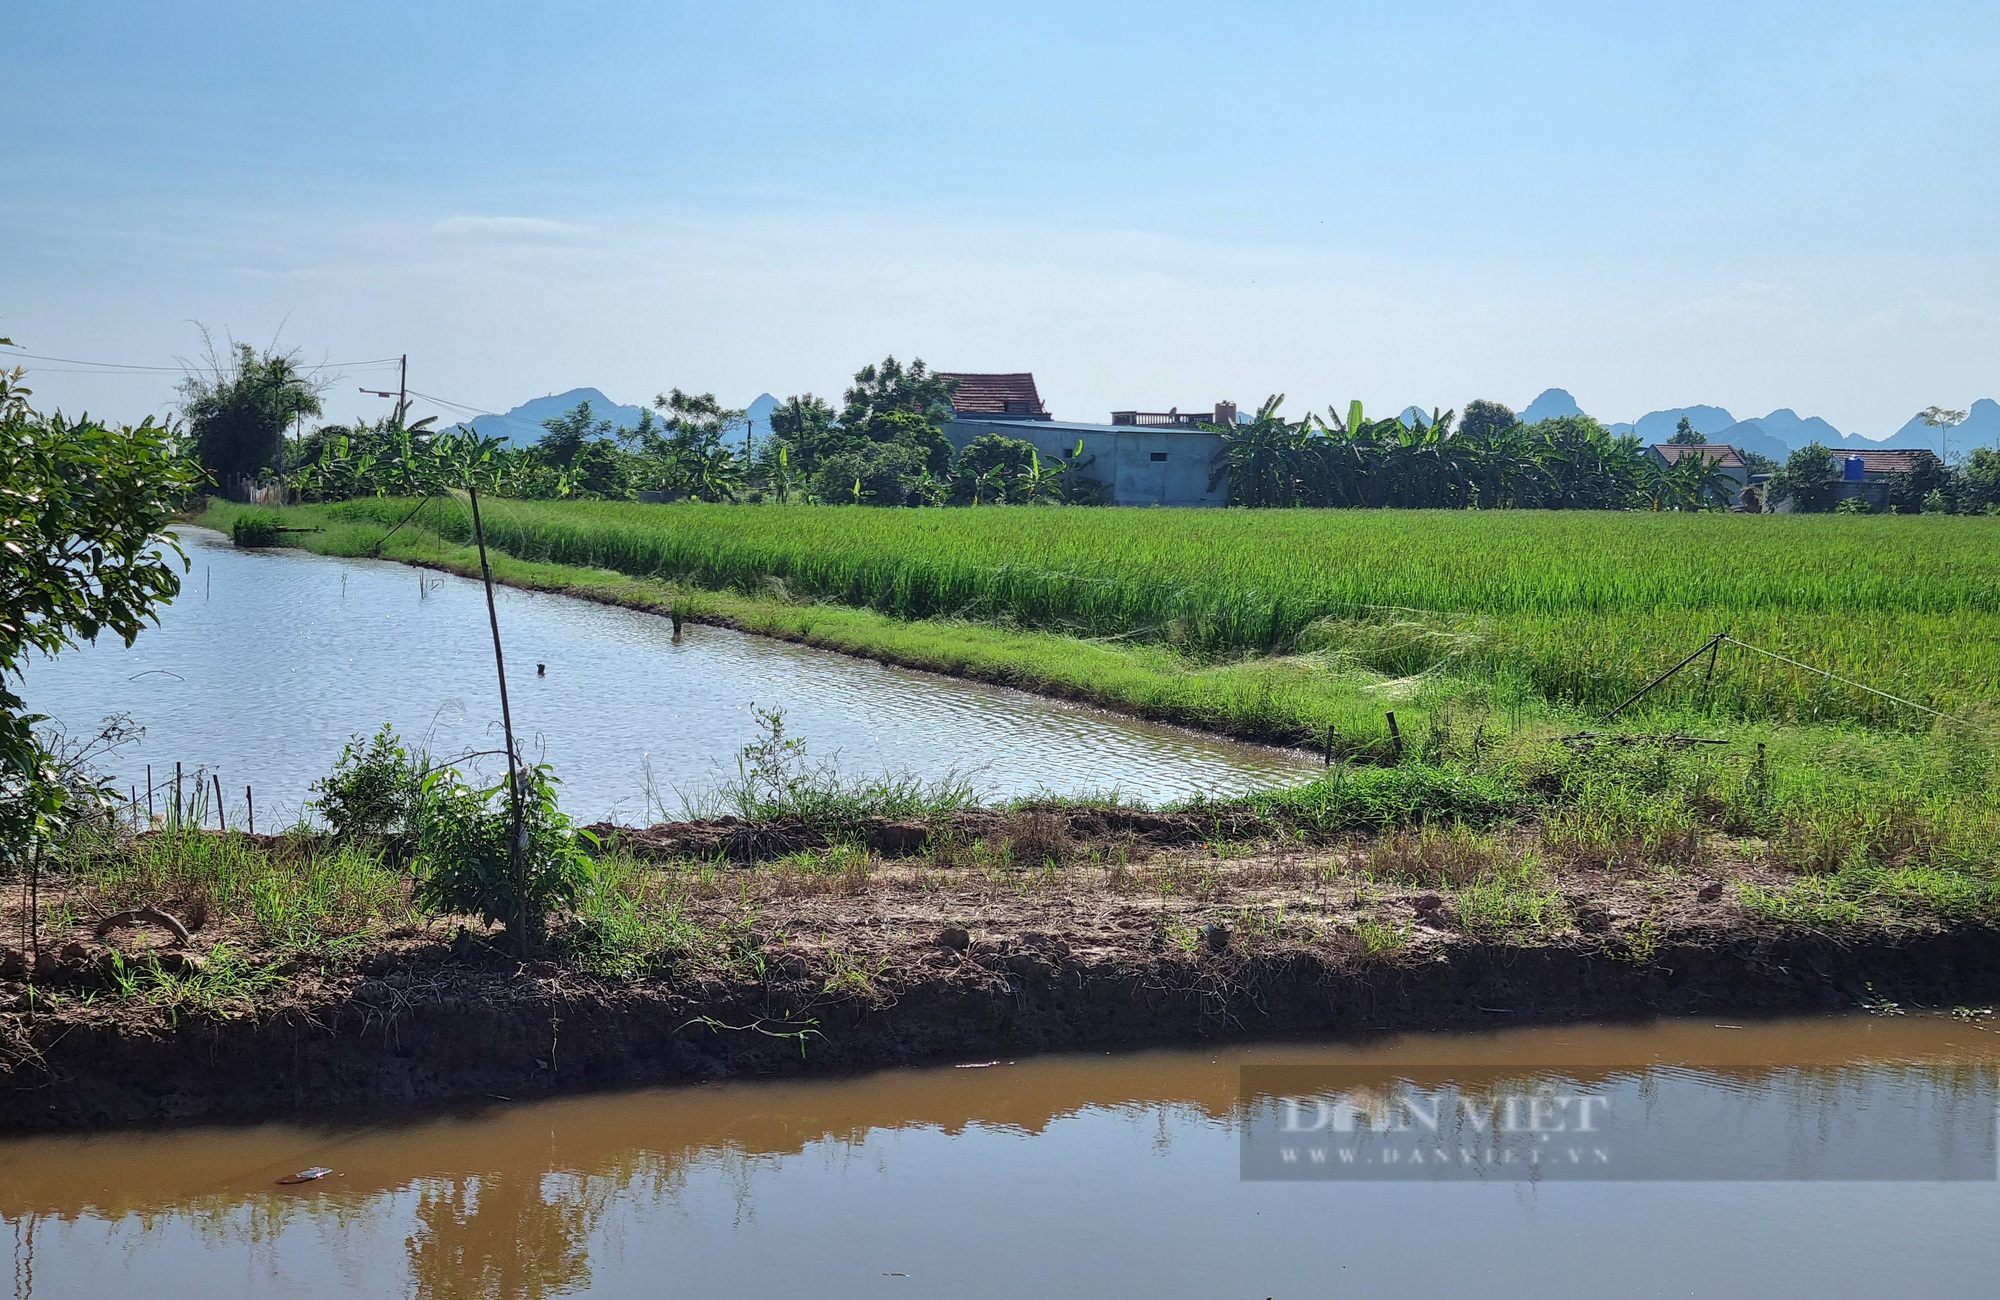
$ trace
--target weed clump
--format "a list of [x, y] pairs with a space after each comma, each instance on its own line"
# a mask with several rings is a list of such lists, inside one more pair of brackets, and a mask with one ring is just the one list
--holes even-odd
[[233, 543], [240, 548], [262, 548], [276, 545], [281, 535], [281, 518], [276, 512], [267, 510], [253, 510], [239, 514], [230, 527]]

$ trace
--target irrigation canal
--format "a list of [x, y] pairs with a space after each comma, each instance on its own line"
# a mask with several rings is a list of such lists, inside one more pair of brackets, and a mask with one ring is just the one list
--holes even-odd
[[[787, 732], [850, 777], [905, 771], [933, 781], [957, 772], [987, 798], [1111, 791], [1152, 802], [1274, 785], [1311, 766], [1310, 757], [1143, 722], [1007, 689], [919, 673], [723, 629], [690, 625], [676, 642], [666, 618], [558, 596], [502, 588], [497, 595], [516, 725], [531, 756], [554, 765], [566, 809], [584, 821], [648, 822], [682, 815], [682, 794], [704, 791], [737, 774], [737, 752], [758, 733], [751, 706], [784, 709]], [[24, 696], [75, 736], [94, 732], [108, 714], [126, 713], [145, 734], [100, 764], [143, 801], [149, 763], [155, 788], [170, 785], [178, 761], [191, 786], [196, 771], [218, 775], [230, 826], [243, 825], [246, 785], [253, 787], [260, 830], [277, 830], [298, 813], [349, 737], [392, 722], [407, 741], [441, 758], [501, 747], [491, 646], [479, 583], [384, 562], [327, 558], [296, 551], [243, 552], [209, 529], [179, 529], [192, 563], [179, 597], [129, 649], [112, 636], [29, 667]]]
[[[17, 1297], [143, 1294], [166, 1297], [386, 1295], [849, 1296], [1754, 1295], [1767, 1298], [1987, 1294], [2000, 1187], [1994, 1180], [1995, 1034], [1949, 1018], [1912, 1015], [1788, 1021], [1734, 1028], [1701, 1021], [1401, 1037], [1358, 1046], [1269, 1045], [1033, 1059], [805, 1082], [735, 1083], [503, 1105], [443, 1118], [321, 1127], [282, 1124], [0, 1141], [0, 1209]], [[1358, 1163], [1284, 1163], [1285, 1146], [1357, 1151]], [[1411, 1162], [1408, 1151], [1487, 1152], [1487, 1162]], [[299, 1186], [277, 1180], [317, 1166], [331, 1172]]]

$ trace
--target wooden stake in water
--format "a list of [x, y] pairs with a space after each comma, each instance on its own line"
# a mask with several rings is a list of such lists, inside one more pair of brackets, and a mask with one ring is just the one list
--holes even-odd
[[252, 787], [246, 783], [246, 808], [249, 834], [255, 835], [254, 808], [254, 799]]
[[182, 779], [182, 763], [177, 760], [175, 766], [174, 798], [173, 805], [173, 819], [174, 829], [178, 830], [183, 820]]
[[146, 765], [147, 787], [147, 822], [149, 830], [155, 814], [154, 793], [154, 786], [151, 763]]
[[223, 797], [219, 781], [219, 773], [212, 773], [212, 778], [215, 797], [218, 822], [218, 830], [227, 831]]

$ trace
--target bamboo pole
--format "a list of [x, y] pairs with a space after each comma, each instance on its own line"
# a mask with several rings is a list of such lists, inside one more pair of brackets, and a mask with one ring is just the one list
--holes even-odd
[[525, 947], [527, 940], [526, 891], [522, 837], [523, 824], [518, 759], [513, 732], [496, 604], [476, 487], [468, 475], [468, 494], [475, 530], [496, 665], [507, 759], [507, 786], [510, 806], [509, 869], [514, 885], [514, 915], [508, 923], [516, 944]]

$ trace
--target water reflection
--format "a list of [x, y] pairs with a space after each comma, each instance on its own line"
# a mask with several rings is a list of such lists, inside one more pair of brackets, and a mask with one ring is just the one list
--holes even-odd
[[[754, 731], [751, 704], [785, 707], [791, 731], [853, 774], [905, 769], [933, 779], [958, 771], [991, 797], [1114, 790], [1152, 801], [1280, 783], [1310, 769], [1311, 758], [1126, 719], [1014, 691], [930, 676], [720, 629], [694, 628], [677, 643], [665, 618], [539, 593], [502, 590], [499, 601], [515, 719], [530, 746], [558, 768], [568, 809], [590, 819], [645, 820], [681, 808], [676, 791], [711, 787]], [[244, 785], [254, 785], [261, 827], [296, 812], [349, 736], [389, 721], [442, 756], [498, 747], [497, 700], [479, 585], [383, 562], [326, 559], [297, 552], [243, 553], [206, 529], [183, 532], [193, 564], [182, 595], [129, 650], [110, 639], [30, 666], [23, 691], [30, 705], [76, 730], [94, 729], [107, 713], [130, 712], [147, 734], [111, 764], [122, 784], [144, 792], [148, 762], [158, 786], [171, 781], [175, 762], [218, 773], [232, 821], [245, 818]]]
[[[1698, 1111], [1738, 1123], [1695, 1124], [1693, 1158], [1724, 1174], [1743, 1141], [1778, 1133], [1804, 1155], [1844, 1141], [1857, 1097], [1940, 1143], [1994, 1118], [1996, 1052], [1989, 1036], [1945, 1020], [1900, 1021], [1808, 1021], [1730, 1031], [1686, 1022], [1471, 1036], [1410, 1036], [1361, 1047], [1295, 1046], [1047, 1058], [976, 1069], [901, 1071], [839, 1081], [723, 1085], [581, 1098], [415, 1122], [313, 1130], [290, 1126], [21, 1140], [0, 1144], [0, 1214], [13, 1226], [16, 1293], [53, 1295], [99, 1293], [124, 1268], [172, 1263], [177, 1279], [158, 1294], [370, 1294], [463, 1295], [658, 1294], [669, 1278], [694, 1294], [876, 1293], [887, 1274], [923, 1275], [922, 1294], [1191, 1294], [1310, 1285], [1336, 1211], [1349, 1274], [1388, 1281], [1419, 1251], [1433, 1279], [1532, 1276], [1537, 1250], [1564, 1249], [1578, 1286], [1544, 1275], [1540, 1294], [1601, 1294], [1626, 1254], [1661, 1237], [1704, 1245], [1675, 1255], [1659, 1282], [1697, 1291], [1774, 1265], [1774, 1241], [1816, 1241], [1824, 1251], [1782, 1276], [1845, 1295], [1855, 1231], [1930, 1247], [1904, 1255], [1904, 1280], [1950, 1291], [1991, 1260], [1984, 1223], [1997, 1207], [1994, 1184], [1713, 1184], [1692, 1200], [1667, 1183], [1507, 1189], [1488, 1185], [1338, 1187], [1243, 1183], [1236, 1168], [1237, 1136], [1266, 1099], [1240, 1091], [1245, 1066], [1380, 1088], [1396, 1080], [1597, 1084], [1643, 1093], [1648, 1118]], [[319, 1163], [338, 1175], [294, 1190], [273, 1185], [278, 1175]], [[1434, 1215], [1444, 1212], [1465, 1242], [1440, 1240]]]

